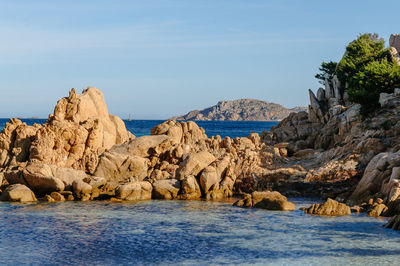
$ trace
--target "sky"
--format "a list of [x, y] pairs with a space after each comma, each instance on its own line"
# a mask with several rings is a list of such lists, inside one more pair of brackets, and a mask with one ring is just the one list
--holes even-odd
[[126, 118], [130, 115], [134, 119], [164, 119], [196, 109], [202, 109], [215, 104], [219, 101], [246, 98], [258, 99], [281, 104], [287, 107], [308, 106], [308, 89], [316, 90], [320, 86], [314, 77], [322, 61], [340, 60], [347, 44], [361, 33], [371, 32], [377, 33], [387, 41], [391, 33], [400, 33], [400, 25], [398, 21], [398, 1], [340, 0], [332, 1], [310, 0], [147, 0], [111, 1], [57, 0], [13, 1], [0, 0], [0, 117], [47, 117], [53, 110], [58, 99], [68, 96], [69, 89], [76, 88], [79, 93], [88, 86], [98, 87], [104, 94], [110, 113]]

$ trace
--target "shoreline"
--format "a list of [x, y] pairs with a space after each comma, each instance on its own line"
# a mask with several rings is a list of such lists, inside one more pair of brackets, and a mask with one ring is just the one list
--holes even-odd
[[68, 97], [61, 99], [45, 123], [29, 126], [17, 119], [11, 119], [0, 136], [2, 147], [20, 147], [16, 150], [0, 149], [0, 166], [3, 183], [1, 200], [26, 202], [39, 200], [48, 202], [102, 200], [124, 201], [157, 199], [204, 200], [229, 200], [234, 195], [242, 195], [233, 205], [250, 208], [261, 208], [269, 210], [293, 210], [297, 208], [283, 195], [301, 197], [314, 196], [327, 201], [322, 204], [315, 204], [303, 210], [307, 213], [325, 215], [347, 215], [352, 212], [366, 212], [372, 216], [385, 216], [394, 210], [386, 207], [384, 198], [372, 197], [345, 205], [354, 193], [354, 187], [361, 183], [362, 175], [360, 171], [353, 171], [353, 163], [348, 170], [344, 168], [345, 162], [332, 166], [327, 174], [317, 169], [326, 162], [316, 158], [330, 154], [331, 150], [319, 150], [295, 146], [280, 135], [283, 130], [301, 131], [295, 125], [313, 127], [316, 123], [297, 123], [294, 119], [308, 121], [308, 114], [304, 112], [294, 113], [278, 124], [271, 132], [253, 133], [246, 137], [235, 138], [215, 136], [207, 137], [204, 129], [192, 121], [178, 121], [168, 120], [154, 127], [148, 136], [136, 137], [127, 130], [123, 120], [108, 114], [104, 98], [100, 90], [91, 87], [78, 94], [72, 89]]

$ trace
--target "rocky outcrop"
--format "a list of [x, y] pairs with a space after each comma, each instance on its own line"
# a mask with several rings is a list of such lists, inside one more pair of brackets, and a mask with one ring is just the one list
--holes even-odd
[[[378, 170], [372, 165], [376, 163], [372, 158], [383, 152], [394, 154], [400, 149], [400, 124], [397, 119], [400, 114], [400, 90], [396, 88], [393, 94], [383, 93], [380, 97], [381, 108], [366, 119], [362, 118], [360, 112], [360, 105], [349, 102], [336, 76], [332, 76], [325, 81], [325, 89], [320, 88], [316, 95], [310, 90], [310, 105], [308, 114], [304, 113], [292, 114], [275, 127], [272, 127], [270, 132], [264, 132], [260, 135], [264, 141], [270, 145], [279, 145], [286, 142], [286, 162], [274, 163], [276, 169], [284, 169], [293, 164], [300, 164], [306, 173], [302, 179], [308, 182], [338, 183], [363, 177], [358, 187], [350, 187], [345, 191], [338, 191], [336, 195], [331, 196], [358, 204], [372, 197], [380, 197], [389, 202], [397, 199], [397, 176], [390, 179], [393, 167], [400, 167], [397, 163], [389, 163], [386, 159], [382, 159], [383, 165], [388, 164], [389, 168]], [[289, 182], [300, 181], [292, 175], [285, 179]], [[371, 162], [371, 167], [366, 168]]]
[[234, 206], [240, 207], [257, 208], [280, 211], [291, 211], [295, 210], [295, 205], [291, 202], [287, 201], [287, 198], [276, 191], [266, 191], [260, 192], [256, 191], [250, 194], [245, 194], [243, 199], [235, 202]]
[[340, 203], [334, 200], [330, 199], [328, 199], [325, 203], [319, 204], [312, 204], [309, 208], [305, 208], [303, 209], [306, 214], [322, 215], [327, 216], [337, 216], [350, 215], [351, 211], [350, 207], [343, 203]]
[[104, 99], [103, 94], [97, 88], [89, 87], [81, 95], [77, 95], [75, 89], [71, 90], [69, 97], [61, 99], [57, 104], [54, 110], [54, 114], [51, 114], [45, 124], [29, 126], [17, 119], [11, 119], [3, 131], [0, 135], [0, 168], [9, 168], [19, 166], [24, 167], [26, 162], [33, 162], [86, 171], [92, 173], [97, 165], [99, 155], [114, 145], [128, 141], [134, 136], [127, 131], [123, 122], [120, 118], [114, 116], [109, 114]]
[[22, 202], [20, 203], [29, 202], [33, 202], [37, 201], [37, 200], [34, 194], [27, 186], [20, 184], [15, 184], [7, 187], [3, 192], [0, 197], [0, 200], [3, 201]]
[[287, 117], [290, 113], [295, 112], [305, 111], [307, 108], [297, 107], [289, 109], [277, 104], [259, 100], [249, 99], [239, 99], [241, 100], [227, 101], [221, 101], [217, 103], [217, 105], [209, 107], [205, 109], [192, 111], [185, 115], [174, 117], [171, 119], [178, 120], [219, 120], [242, 121], [274, 121], [281, 120]]
[[384, 200], [390, 202], [396, 200], [400, 195], [400, 151], [393, 153], [386, 152], [376, 155], [369, 163], [362, 178], [357, 186], [350, 199], [354, 201], [362, 201], [375, 196], [382, 196]]

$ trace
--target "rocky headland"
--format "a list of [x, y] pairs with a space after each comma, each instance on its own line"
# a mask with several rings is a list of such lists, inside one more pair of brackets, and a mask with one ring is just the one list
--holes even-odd
[[305, 111], [308, 109], [304, 107], [297, 107], [289, 109], [279, 104], [253, 99], [238, 99], [240, 100], [226, 101], [219, 101], [216, 105], [200, 110], [191, 111], [185, 115], [173, 117], [172, 120], [204, 120], [208, 121], [212, 120], [227, 121], [280, 121], [287, 117], [290, 113], [295, 112]]
[[[379, 108], [367, 116], [361, 115], [361, 105], [350, 101], [343, 85], [335, 74], [325, 79], [325, 87], [318, 89], [316, 94], [310, 90], [310, 103], [308, 112], [292, 113], [269, 132], [253, 133], [246, 137], [234, 138], [215, 136], [209, 137], [194, 121], [182, 122], [169, 120], [153, 128], [150, 136], [136, 137], [126, 130], [125, 125], [121, 119], [108, 113], [103, 95], [99, 89], [90, 87], [78, 95], [74, 89], [56, 104], [54, 111], [44, 124], [29, 126], [17, 119], [11, 119], [0, 134], [0, 180], [2, 193], [0, 200], [17, 202], [91, 200], [111, 200], [115, 201], [161, 199], [191, 200], [195, 199], [216, 200], [234, 196], [241, 196], [234, 206], [290, 211], [295, 207], [285, 196], [317, 196], [328, 201], [303, 209], [306, 213], [320, 215], [347, 215], [353, 212], [365, 212], [374, 217], [382, 216], [395, 217], [387, 226], [399, 229], [400, 196], [400, 89], [395, 89], [390, 93], [380, 93]], [[391, 47], [392, 57], [398, 58], [397, 47]]]

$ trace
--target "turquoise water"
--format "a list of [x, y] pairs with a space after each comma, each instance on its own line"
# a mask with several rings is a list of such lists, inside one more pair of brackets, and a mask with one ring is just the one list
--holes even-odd
[[[178, 201], [145, 201], [128, 203], [100, 202], [74, 202], [43, 204], [18, 204], [0, 203], [0, 264], [71, 265], [152, 265], [196, 264], [205, 265], [212, 264], [306, 265], [362, 265], [396, 265], [400, 258], [400, 233], [381, 227], [387, 220], [358, 215], [331, 218], [306, 215], [300, 210], [292, 212], [280, 212], [232, 207], [230, 202]], [[310, 202], [296, 199], [296, 207], [307, 206]]]
[[[251, 121], [195, 121], [199, 126], [204, 128], [207, 136], [214, 136], [219, 135], [223, 138], [227, 136], [231, 137], [231, 138], [248, 136], [251, 132], [255, 132], [260, 133], [265, 130], [269, 130], [273, 126], [277, 125], [279, 122]], [[135, 120], [129, 121], [125, 120], [126, 128], [136, 136], [150, 135], [150, 132], [153, 127], [160, 124], [166, 120]], [[23, 119], [21, 120], [31, 126], [34, 123], [42, 124], [46, 121], [43, 119]], [[4, 128], [5, 124], [10, 120], [8, 119], [0, 119], [0, 131]]]

